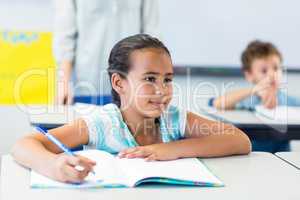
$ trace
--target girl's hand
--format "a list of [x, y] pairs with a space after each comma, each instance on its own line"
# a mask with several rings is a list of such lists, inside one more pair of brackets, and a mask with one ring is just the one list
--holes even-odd
[[170, 144], [166, 144], [162, 143], [163, 144], [156, 144], [144, 146], [140, 146], [126, 149], [120, 152], [119, 151], [118, 157], [121, 158], [143, 158], [147, 161], [151, 161], [160, 160], [160, 161], [167, 160], [174, 160], [179, 158], [180, 157], [176, 155], [176, 151], [173, 151]]
[[[82, 182], [87, 175], [93, 170], [93, 165], [94, 167], [97, 163], [85, 157], [77, 155], [78, 156], [71, 156], [63, 154], [59, 154], [55, 159], [52, 168], [52, 172], [54, 172], [49, 175], [56, 180], [63, 182], [72, 183], [78, 183]], [[78, 168], [79, 165], [81, 169], [82, 167], [82, 170], [78, 169], [79, 167]]]

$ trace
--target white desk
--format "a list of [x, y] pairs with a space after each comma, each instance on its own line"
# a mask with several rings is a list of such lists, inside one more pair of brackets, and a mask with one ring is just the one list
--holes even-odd
[[[210, 116], [211, 116], [215, 119], [216, 117], [235, 124], [254, 124], [252, 125], [269, 124], [270, 126], [274, 125], [278, 125], [280, 124], [285, 125], [286, 123], [269, 119], [254, 112], [246, 110], [218, 110], [214, 108], [210, 107], [204, 107], [200, 110], [202, 111]], [[291, 118], [290, 120], [288, 117], [288, 124], [291, 125], [299, 125], [300, 123], [300, 119], [295, 119]]]
[[0, 155], [7, 154], [17, 139], [32, 131], [31, 127], [30, 126], [30, 121], [28, 115], [16, 106], [0, 106]]
[[206, 165], [225, 183], [225, 187], [217, 188], [184, 187], [174, 186], [167, 186], [149, 185], [138, 188], [123, 189], [93, 189], [81, 190], [59, 189], [32, 189], [29, 187], [30, 175], [29, 171], [15, 163], [9, 155], [2, 158], [2, 183], [1, 187], [2, 195], [2, 200], [21, 199], [39, 200], [68, 199], [78, 200], [87, 199], [122, 199], [126, 200], [135, 199], [147, 199], [151, 200], [168, 199], [178, 200], [187, 199], [241, 199], [245, 200], [262, 199], [283, 200], [281, 199], [300, 200], [300, 193], [299, 189], [300, 175], [299, 171], [272, 154], [255, 152], [246, 156], [236, 156], [223, 158], [203, 159]]
[[300, 139], [300, 120], [291, 120], [286, 123], [278, 122], [264, 117], [256, 114], [253, 112], [245, 110], [235, 110], [229, 111], [219, 110], [209, 107], [203, 107], [202, 112], [216, 120], [218, 120], [233, 124], [247, 133], [250, 137], [255, 139], [260, 138], [264, 138], [265, 139], [269, 138], [286, 139]]
[[58, 105], [52, 106], [34, 106], [27, 109], [27, 113], [28, 113], [30, 119], [30, 123], [33, 125], [40, 125], [46, 128], [52, 128], [63, 125], [74, 120], [75, 119], [81, 116], [90, 114], [96, 110], [99, 107], [94, 105], [88, 104], [78, 104], [80, 105], [72, 106], [56, 106]]
[[[279, 152], [274, 154], [277, 154], [275, 155], [279, 157], [288, 163], [300, 170], [300, 152]], [[300, 171], [299, 172], [300, 174]]]

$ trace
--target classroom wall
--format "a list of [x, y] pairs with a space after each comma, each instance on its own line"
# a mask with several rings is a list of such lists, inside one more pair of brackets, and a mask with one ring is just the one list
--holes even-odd
[[[54, 15], [53, 0], [25, 0], [27, 1], [19, 0], [0, 0], [0, 30], [19, 30], [24, 31], [28, 30], [33, 31], [52, 31], [53, 27], [53, 17]], [[216, 84], [220, 90], [221, 85], [225, 83], [231, 83], [232, 88], [245, 85], [243, 79], [238, 77], [214, 77], [210, 76], [208, 77], [204, 76], [199, 76], [194, 79], [196, 85], [200, 81], [206, 81], [216, 83]], [[300, 90], [297, 89], [297, 80], [299, 80], [300, 74], [296, 73], [289, 73], [284, 83], [288, 83], [289, 93], [300, 97]], [[168, 23], [173, 24], [177, 24], [180, 22], [182, 13], [186, 11], [183, 11]], [[210, 49], [209, 50], [210, 46], [206, 46], [207, 51], [212, 51], [215, 49]], [[160, 17], [166, 18], [166, 16], [163, 12]], [[160, 6], [166, 6], [166, 3], [161, 3]], [[164, 8], [160, 8], [161, 13]], [[205, 91], [205, 86], [201, 88]], [[186, 53], [190, 51], [185, 50]], [[285, 10], [281, 11], [285, 13]], [[240, 55], [235, 55], [238, 57]], [[178, 24], [182, 25], [181, 23]]]
[[228, 0], [224, 1], [216, 0], [191, 0], [187, 1], [181, 0], [160, 0], [160, 11], [163, 34], [166, 43], [170, 49], [174, 51], [174, 63], [182, 65], [187, 65], [204, 66], [208, 65], [212, 66], [235, 67], [239, 65], [239, 60], [237, 56], [244, 48], [249, 41], [256, 39], [267, 40], [275, 43], [281, 50], [285, 56], [284, 64], [291, 68], [300, 68], [300, 60], [299, 58], [300, 46], [295, 44], [300, 44], [300, 13], [298, 9], [300, 6], [300, 1], [294, 0], [277, 1], [271, 0]]
[[35, 31], [51, 31], [53, 27], [53, 19], [54, 13], [53, 0], [25, 0], [27, 1], [19, 0], [0, 0], [0, 30], [7, 29], [12, 30], [16, 29], [26, 31], [26, 30]]
[[[296, 44], [300, 42], [298, 35], [300, 34], [300, 12], [297, 10], [300, 6], [300, 1], [294, 0], [279, 1], [267, 0], [243, 0], [239, 1], [233, 0], [222, 1], [214, 0], [160, 0], [159, 7], [163, 40], [169, 47], [174, 54], [174, 63], [181, 65], [199, 65], [203, 66], [207, 65], [235, 67], [239, 65], [239, 60], [237, 56], [249, 40], [257, 39], [261, 39], [273, 41], [281, 50], [285, 54], [285, 59], [284, 64], [293, 68], [300, 68], [300, 61], [298, 55], [300, 47]], [[52, 30], [53, 24], [53, 0], [0, 0], [0, 29], [4, 27], [11, 28], [15, 28], [48, 31]]]

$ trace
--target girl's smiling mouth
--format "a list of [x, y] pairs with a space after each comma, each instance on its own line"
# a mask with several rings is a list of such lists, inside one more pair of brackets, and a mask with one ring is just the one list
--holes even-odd
[[155, 108], [162, 109], [166, 108], [167, 104], [166, 102], [160, 101], [151, 101], [150, 99], [149, 103], [155, 107]]

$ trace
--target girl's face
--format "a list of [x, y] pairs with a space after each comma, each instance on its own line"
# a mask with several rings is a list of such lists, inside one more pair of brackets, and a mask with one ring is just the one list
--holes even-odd
[[160, 49], [149, 48], [147, 49], [137, 50], [131, 53], [130, 58], [130, 68], [128, 74], [124, 83], [124, 88], [128, 91], [121, 96], [122, 106], [125, 109], [129, 107], [134, 110], [138, 113], [147, 118], [154, 118], [159, 117], [166, 108], [170, 102], [172, 97], [172, 88], [173, 72], [173, 68], [170, 56], [167, 53]]

